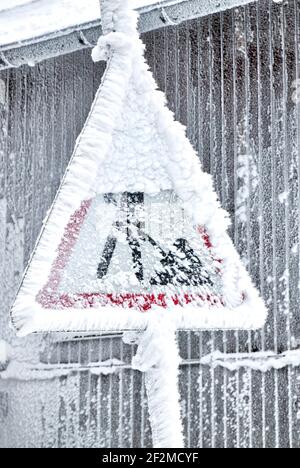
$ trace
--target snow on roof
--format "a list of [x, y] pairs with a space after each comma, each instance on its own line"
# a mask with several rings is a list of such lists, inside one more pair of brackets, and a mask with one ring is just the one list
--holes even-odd
[[[17, 68], [23, 65], [33, 65], [50, 58], [71, 53], [95, 45], [101, 33], [101, 26], [99, 0], [42, 0], [0, 0], [0, 70], [11, 68]], [[131, 0], [133, 7], [138, 9], [140, 15], [139, 26], [140, 34], [168, 26], [173, 25], [233, 8], [242, 6], [258, 0]]]
[[[100, 14], [99, 0], [6, 0], [0, 0], [0, 46], [21, 42], [25, 40], [62, 30], [74, 26], [95, 21], [99, 18]], [[133, 0], [134, 7], [139, 8], [150, 5], [160, 3], [158, 0]]]
[[[29, 43], [47, 40], [47, 36], [56, 37], [70, 31], [78, 30], [84, 25], [94, 26], [98, 23], [100, 16], [99, 0], [0, 0], [0, 49], [5, 50], [25, 46]], [[194, 18], [246, 4], [257, 0], [131, 0], [133, 7], [144, 13], [149, 13], [148, 24], [143, 25], [144, 31], [172, 24]], [[150, 13], [155, 10], [159, 12], [156, 19]], [[66, 49], [66, 43], [62, 49]]]

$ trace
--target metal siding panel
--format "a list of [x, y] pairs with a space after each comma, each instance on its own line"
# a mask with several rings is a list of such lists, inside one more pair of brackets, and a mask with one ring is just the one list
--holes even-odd
[[[298, 246], [298, 251], [295, 256], [298, 261], [298, 265], [296, 264], [297, 273], [295, 279], [295, 285], [299, 283], [300, 248], [299, 246], [300, 232], [300, 191], [299, 187], [300, 175], [300, 106], [299, 103], [295, 108], [295, 118], [296, 132], [294, 145], [297, 170], [296, 179], [298, 183], [298, 197], [295, 195], [295, 203], [298, 216], [298, 236], [296, 236], [296, 242]], [[292, 370], [293, 383], [292, 390], [293, 394], [292, 398], [293, 418], [294, 423], [292, 439], [293, 439], [293, 447], [299, 447], [300, 421], [300, 375], [299, 368]], [[294, 0], [294, 34], [293, 34], [295, 42], [295, 57], [296, 79], [300, 79], [300, 49], [299, 45], [300, 39], [300, 13], [299, 2], [298, 0]], [[290, 309], [293, 316], [294, 328], [294, 344], [299, 347], [300, 337], [300, 331], [299, 308], [297, 300], [297, 295], [299, 298], [299, 289], [294, 286], [294, 292], [296, 299], [296, 306]]]
[[[210, 57], [211, 62], [210, 67], [211, 118], [210, 119], [210, 145], [211, 173], [213, 177], [219, 198], [223, 204], [222, 194], [223, 196], [223, 177], [224, 173], [223, 168], [223, 142], [222, 140], [224, 120], [222, 76], [223, 71], [222, 66], [223, 55], [222, 54], [222, 14], [217, 17], [212, 15], [210, 25], [210, 48], [211, 52]], [[212, 377], [213, 389], [212, 387], [213, 409], [213, 415], [214, 419], [213, 430], [214, 435], [212, 447], [220, 448], [224, 448], [224, 420], [223, 416], [224, 404], [224, 392], [221, 384], [224, 380], [224, 370], [221, 368], [216, 368], [213, 373]], [[224, 352], [224, 332], [214, 332], [212, 338], [213, 351], [217, 350]]]
[[[300, 419], [300, 369], [271, 370], [266, 373], [245, 369], [233, 372], [226, 369], [200, 366], [198, 359], [216, 350], [224, 352], [282, 351], [300, 346], [299, 307], [299, 249], [300, 105], [292, 101], [294, 79], [299, 78], [300, 8], [298, 0], [290, 0], [282, 4], [262, 0], [255, 4], [146, 34], [147, 58], [161, 89], [166, 91], [171, 108], [182, 123], [186, 124], [189, 137], [197, 149], [204, 168], [212, 173], [223, 206], [228, 209], [233, 221], [231, 234], [270, 310], [268, 325], [263, 332], [179, 333], [181, 354], [188, 361], [181, 369], [180, 387], [187, 445], [191, 447], [299, 447]], [[7, 314], [19, 282], [21, 272], [31, 253], [43, 219], [55, 195], [77, 137], [84, 123], [104, 69], [103, 64], [93, 65], [88, 50], [50, 60], [34, 68], [25, 67], [0, 74], [0, 207], [1, 213], [0, 256], [4, 273], [0, 282], [1, 324], [5, 324], [4, 336], [17, 343], [7, 331]], [[7, 389], [13, 408], [4, 424], [0, 421], [0, 445], [68, 447], [128, 447], [151, 446], [151, 433], [148, 419], [143, 376], [124, 367], [116, 373], [98, 376], [86, 370], [41, 383], [0, 384], [0, 392]], [[114, 358], [129, 364], [135, 351], [134, 347], [123, 344], [118, 336], [54, 344], [45, 338], [43, 346], [37, 336], [22, 341], [26, 356], [36, 360], [40, 349], [40, 360], [46, 364], [95, 363]], [[22, 435], [16, 428], [19, 419], [33, 427]], [[241, 178], [236, 170], [241, 163], [246, 165], [248, 177]], [[241, 198], [242, 186], [250, 192]], [[277, 196], [288, 192], [288, 198]], [[29, 401], [23, 408], [20, 401]]]
[[[210, 42], [210, 29], [208, 20], [202, 18], [197, 21], [198, 23], [198, 85], [198, 113], [199, 131], [198, 135], [199, 141], [199, 145], [198, 149], [203, 168], [206, 172], [210, 170], [210, 118], [209, 120], [211, 99], [210, 98], [210, 78], [208, 73], [210, 64], [210, 54], [207, 53], [207, 49]], [[199, 367], [199, 394], [198, 398], [199, 408], [198, 412], [199, 416], [199, 425], [197, 428], [198, 442], [198, 446], [204, 448], [212, 446], [212, 416], [213, 406], [211, 396], [212, 374], [211, 369], [204, 367]], [[200, 356], [208, 354], [212, 351], [212, 341], [210, 332], [199, 333], [199, 342], [198, 346], [194, 346]]]
[[[256, 166], [257, 176], [257, 184], [250, 201], [251, 205], [251, 223], [249, 227], [250, 237], [250, 269], [252, 278], [257, 286], [260, 290], [261, 259], [260, 239], [260, 230], [262, 223], [262, 210], [260, 194], [260, 165], [261, 149], [260, 145], [261, 119], [260, 98], [261, 100], [260, 79], [260, 66], [259, 57], [260, 51], [258, 22], [257, 5], [250, 5], [248, 9], [247, 38], [250, 38], [247, 49], [249, 64], [249, 91], [250, 96], [249, 109], [249, 138], [251, 151], [253, 155]], [[250, 445], [256, 447], [263, 447], [263, 435], [264, 431], [263, 422], [263, 407], [264, 377], [260, 372], [250, 371], [250, 397], [251, 414]], [[249, 351], [262, 350], [261, 331], [251, 334]]]
[[[230, 175], [234, 173], [234, 160], [233, 156], [234, 138], [234, 122], [233, 113], [234, 109], [233, 102], [234, 77], [233, 70], [233, 43], [234, 37], [232, 31], [232, 17], [231, 12], [226, 12], [220, 16], [220, 25], [221, 29], [220, 33], [221, 61], [220, 65], [221, 75], [220, 79], [221, 99], [221, 134], [222, 132], [221, 145], [222, 179], [221, 192], [222, 204], [228, 211], [232, 218], [234, 214], [234, 178]], [[220, 384], [223, 396], [222, 399], [223, 408], [220, 408], [220, 414], [222, 415], [224, 423], [223, 434], [223, 446], [226, 448], [230, 446], [232, 438], [231, 436], [232, 432], [231, 426], [229, 423], [231, 417], [230, 404], [230, 391], [228, 391], [230, 379], [230, 374], [228, 370], [224, 369], [222, 378]], [[235, 340], [233, 333], [227, 332], [223, 332], [223, 344], [220, 348], [225, 353], [229, 351]], [[233, 232], [233, 225], [230, 229], [231, 236]]]

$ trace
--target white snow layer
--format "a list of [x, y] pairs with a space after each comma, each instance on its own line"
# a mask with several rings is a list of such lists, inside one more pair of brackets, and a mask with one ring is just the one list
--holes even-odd
[[72, 364], [47, 365], [40, 363], [33, 364], [22, 361], [16, 359], [12, 359], [7, 366], [5, 370], [1, 371], [1, 360], [0, 363], [0, 379], [5, 380], [11, 380], [30, 381], [37, 380], [41, 381], [46, 380], [52, 380], [61, 377], [65, 377], [76, 372], [89, 372], [93, 375], [110, 375], [119, 371], [124, 366], [123, 362], [116, 359], [111, 359], [97, 363], [92, 363], [88, 365], [84, 365], [72, 363]]
[[0, 368], [8, 362], [9, 356], [9, 346], [5, 341], [1, 340], [0, 341]]
[[[136, 31], [137, 18], [135, 13], [127, 11], [126, 2], [122, 0], [118, 10], [113, 13], [114, 24], [108, 25], [108, 29], [118, 31], [102, 37], [93, 52], [94, 59], [108, 58], [108, 66], [85, 126], [79, 138], [61, 187], [50, 213], [13, 309], [12, 320], [20, 336], [36, 331], [72, 331], [145, 329], [155, 316], [166, 316], [177, 328], [232, 329], [254, 329], [262, 327], [266, 318], [266, 309], [251, 281], [226, 231], [229, 223], [228, 216], [221, 208], [213, 188], [211, 176], [202, 172], [199, 160], [186, 136], [185, 128], [174, 120], [174, 116], [166, 106], [164, 94], [158, 91], [156, 84], [143, 58], [144, 47]], [[193, 302], [183, 307], [169, 304], [167, 309], [154, 305], [149, 313], [142, 313], [135, 308], [117, 307], [113, 305], [82, 310], [78, 304], [68, 308], [44, 308], [37, 298], [49, 280], [51, 269], [55, 263], [62, 239], [66, 239], [65, 228], [84, 201], [95, 199], [100, 193], [141, 192], [148, 194], [158, 193], [164, 190], [173, 190], [181, 201], [181, 206], [191, 226], [205, 227], [212, 244], [213, 257], [220, 260], [219, 269], [223, 281], [221, 294], [224, 306], [213, 306]], [[109, 12], [104, 13], [109, 19]]]
[[1, 12], [12, 9], [16, 7], [22, 6], [29, 3], [32, 3], [32, 0], [0, 0], [0, 12]]
[[249, 369], [265, 373], [273, 369], [279, 370], [290, 366], [295, 367], [299, 367], [300, 363], [300, 349], [283, 352], [285, 353], [279, 355], [274, 352], [265, 351], [267, 352], [247, 353], [225, 354], [218, 351], [206, 356], [201, 359], [201, 365], [210, 366], [213, 368], [221, 367], [233, 372], [243, 369]]
[[[21, 42], [25, 40], [36, 38], [50, 33], [54, 33], [68, 28], [97, 20], [100, 15], [100, 11], [99, 0], [0, 0], [0, 46]], [[159, 2], [156, 0], [132, 0], [132, 4], [134, 8], [138, 8]]]

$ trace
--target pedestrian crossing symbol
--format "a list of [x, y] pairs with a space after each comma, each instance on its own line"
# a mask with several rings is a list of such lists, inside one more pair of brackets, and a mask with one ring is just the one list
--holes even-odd
[[[97, 196], [93, 200], [84, 203], [72, 218], [65, 231], [63, 240], [46, 285], [39, 293], [38, 300], [43, 307], [61, 309], [72, 307], [90, 308], [107, 305], [134, 308], [143, 312], [148, 311], [154, 306], [165, 308], [176, 305], [181, 306], [191, 303], [222, 304], [221, 261], [214, 258], [212, 247], [202, 228], [194, 229], [188, 222], [176, 196], [167, 190], [155, 196], [139, 193], [106, 194]], [[74, 244], [74, 226], [76, 226], [76, 243]]]

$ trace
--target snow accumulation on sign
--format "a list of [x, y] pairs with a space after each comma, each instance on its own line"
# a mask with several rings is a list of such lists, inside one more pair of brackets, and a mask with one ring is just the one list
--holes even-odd
[[227, 234], [228, 218], [219, 205], [210, 176], [202, 172], [199, 160], [186, 136], [184, 127], [175, 121], [173, 115], [166, 106], [164, 94], [160, 93], [143, 57], [144, 48], [136, 30], [136, 14], [127, 10], [127, 2], [107, 2], [107, 9], [102, 12], [107, 24], [112, 23], [107, 34], [101, 37], [93, 53], [93, 60], [108, 60], [108, 65], [86, 124], [79, 138], [72, 158], [23, 280], [12, 311], [12, 322], [19, 335], [47, 331], [94, 331], [138, 329], [145, 329], [155, 315], [167, 317], [177, 329], [254, 329], [263, 326], [266, 315], [266, 310]]
[[193, 303], [197, 304], [222, 305], [222, 279], [220, 273], [220, 260], [214, 259], [209, 239], [202, 228], [194, 229], [180, 206], [178, 197], [168, 190], [155, 195], [141, 193], [105, 194], [83, 203], [81, 207], [72, 217], [65, 231], [64, 239], [59, 248], [57, 258], [53, 266], [48, 282], [38, 296], [37, 300], [45, 309], [74, 307], [87, 308], [111, 305], [118, 307], [135, 308], [142, 312], [147, 312], [154, 306], [165, 308]]

